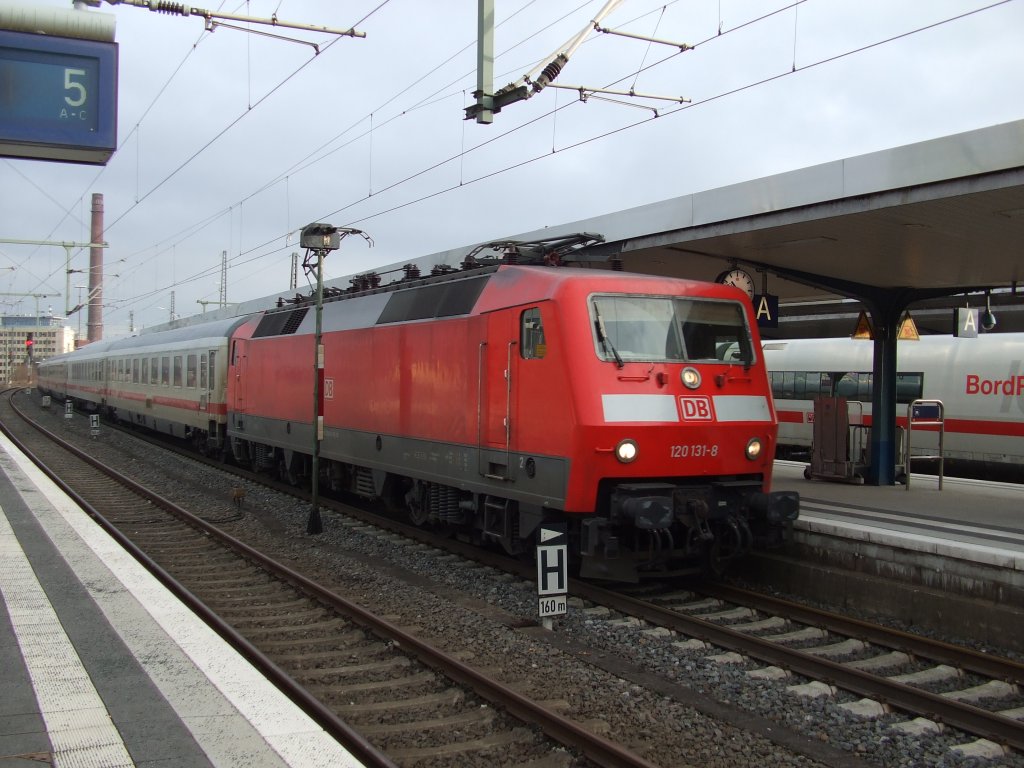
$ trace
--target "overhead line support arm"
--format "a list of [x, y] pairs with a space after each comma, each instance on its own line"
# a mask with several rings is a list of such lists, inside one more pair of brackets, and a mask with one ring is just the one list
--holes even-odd
[[314, 32], [342, 36], [365, 38], [367, 34], [351, 28], [343, 30], [314, 25], [282, 21], [275, 14], [269, 18], [254, 17], [237, 14], [216, 12], [168, 0], [105, 0], [112, 5], [122, 4], [143, 8], [159, 13], [183, 16], [198, 16], [204, 19], [209, 26], [215, 19], [219, 19], [279, 27], [309, 32]]

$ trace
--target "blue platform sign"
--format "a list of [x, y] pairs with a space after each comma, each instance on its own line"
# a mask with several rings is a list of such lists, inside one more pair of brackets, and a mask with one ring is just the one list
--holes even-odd
[[777, 328], [779, 324], [779, 300], [777, 295], [767, 294], [754, 294], [752, 300], [755, 312], [756, 321], [759, 328]]
[[40, 159], [105, 165], [116, 148], [118, 47], [115, 43], [0, 30], [0, 156]]

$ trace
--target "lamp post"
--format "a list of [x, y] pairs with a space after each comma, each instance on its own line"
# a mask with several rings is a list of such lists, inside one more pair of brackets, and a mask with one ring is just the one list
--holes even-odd
[[[359, 229], [340, 228], [324, 223], [312, 223], [301, 229], [300, 246], [307, 250], [303, 265], [307, 277], [315, 269], [316, 275], [313, 393], [313, 443], [311, 473], [311, 511], [307, 523], [307, 534], [314, 535], [321, 533], [323, 529], [319, 506], [319, 457], [324, 428], [324, 350], [322, 342], [323, 264], [326, 253], [339, 249], [341, 239], [350, 234], [361, 234], [372, 246], [372, 240]], [[311, 261], [315, 257], [315, 266]]]

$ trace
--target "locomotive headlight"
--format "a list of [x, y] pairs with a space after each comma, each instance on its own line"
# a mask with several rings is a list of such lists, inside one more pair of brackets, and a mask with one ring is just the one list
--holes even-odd
[[701, 383], [701, 377], [697, 369], [688, 366], [681, 371], [681, 380], [684, 386], [692, 390], [698, 388]]
[[636, 442], [631, 439], [624, 439], [618, 443], [615, 449], [616, 458], [623, 463], [629, 463], [635, 460], [638, 455], [638, 447]]
[[762, 444], [760, 438], [754, 437], [749, 440], [746, 446], [745, 454], [748, 459], [753, 461], [760, 455], [762, 448]]

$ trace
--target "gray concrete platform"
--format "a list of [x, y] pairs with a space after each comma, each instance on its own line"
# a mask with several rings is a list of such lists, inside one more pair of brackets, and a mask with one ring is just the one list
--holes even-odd
[[763, 553], [738, 564], [737, 574], [755, 583], [763, 583], [813, 599], [887, 617], [989, 643], [998, 649], [1024, 652], [1024, 561], [1024, 486], [946, 477], [940, 491], [936, 477], [913, 474], [909, 491], [904, 485], [879, 487], [803, 478], [804, 463], [779, 461], [775, 463], [774, 490], [794, 490], [801, 494], [801, 512], [784, 553]]
[[360, 763], [197, 618], [0, 436], [0, 768], [47, 765], [76, 767], [165, 766], [169, 768], [324, 766], [356, 766]]
[[776, 461], [773, 489], [798, 491], [801, 496], [801, 515], [795, 529], [808, 532], [839, 533], [849, 539], [870, 543], [894, 545], [903, 549], [947, 556], [1024, 573], [1024, 485], [945, 477], [940, 491], [936, 476], [912, 474], [910, 489], [902, 485], [878, 487], [816, 479], [806, 480], [803, 474], [804, 462]]

